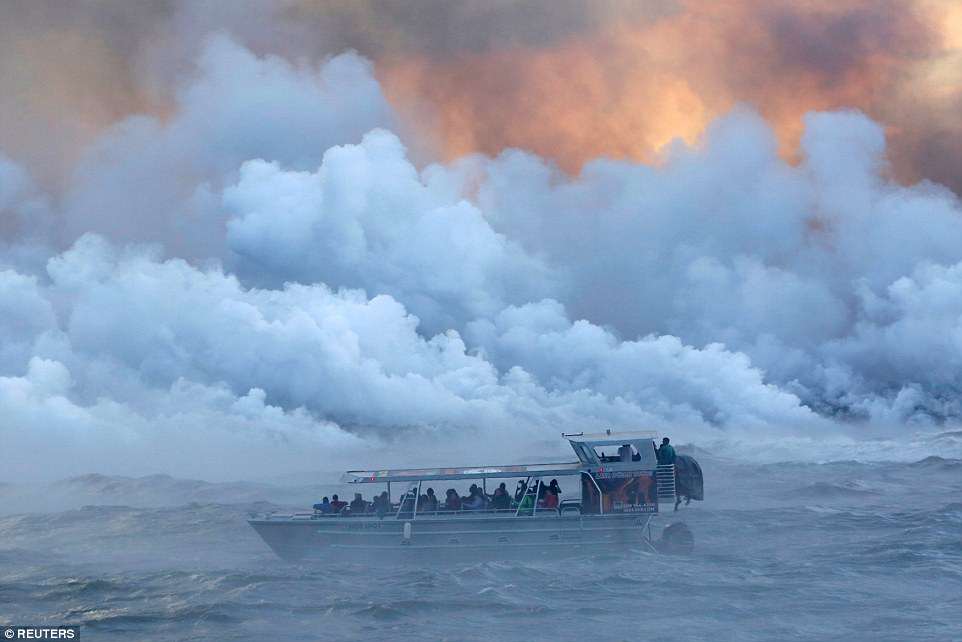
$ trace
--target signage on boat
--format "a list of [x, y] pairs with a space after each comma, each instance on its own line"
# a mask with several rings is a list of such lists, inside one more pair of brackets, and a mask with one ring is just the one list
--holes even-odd
[[631, 470], [627, 471], [623, 470], [608, 470], [601, 468], [594, 473], [595, 479], [625, 479], [637, 477], [643, 475], [650, 475], [652, 471], [645, 471]]
[[586, 475], [582, 477], [583, 513], [598, 513], [602, 511], [606, 514], [615, 513], [658, 513], [657, 486], [656, 481], [651, 471], [631, 470], [600, 470], [592, 474], [593, 481]]

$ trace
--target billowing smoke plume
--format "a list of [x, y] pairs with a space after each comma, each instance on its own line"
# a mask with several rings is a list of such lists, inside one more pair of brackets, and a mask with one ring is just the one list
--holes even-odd
[[690, 1], [559, 0], [552, 2], [405, 0], [298, 0], [201, 3], [176, 0], [124, 2], [34, 0], [0, 4], [0, 148], [20, 158], [44, 185], [59, 186], [88, 145], [117, 120], [136, 113], [168, 118], [177, 104], [176, 90], [193, 68], [210, 32], [226, 32], [257, 55], [276, 55], [298, 64], [353, 50], [372, 60], [388, 96], [402, 115], [404, 127], [418, 133], [407, 141], [419, 163], [439, 151], [448, 161], [474, 151], [494, 155], [511, 146], [532, 151], [575, 173], [586, 162], [601, 156], [650, 162], [676, 136], [693, 144], [708, 124], [740, 103], [751, 103], [776, 130], [784, 156], [794, 158], [805, 112], [857, 108], [887, 127], [894, 169], [902, 181], [932, 179], [962, 192], [959, 112], [962, 107], [962, 6], [953, 0], [798, 0], [706, 2]]
[[679, 439], [803, 438], [955, 420], [959, 415], [962, 296], [962, 208], [952, 191], [927, 182], [906, 188], [888, 178], [884, 130], [860, 112], [808, 114], [797, 165], [780, 157], [777, 134], [748, 107], [714, 121], [698, 144], [674, 143], [651, 165], [609, 160], [590, 161], [576, 178], [525, 150], [421, 164], [426, 147], [389, 103], [366, 60], [350, 52], [318, 63], [258, 55], [222, 33], [209, 38], [162, 114], [132, 116], [107, 129], [83, 150], [60, 190], [49, 192], [12, 151], [0, 159], [0, 338], [0, 434], [6, 451], [17, 452], [7, 474], [59, 476], [93, 469], [127, 473], [166, 471], [212, 478], [369, 462], [374, 452], [425, 461], [459, 448], [477, 457], [516, 457], [517, 446], [552, 440], [563, 430], [645, 426], [669, 431]]

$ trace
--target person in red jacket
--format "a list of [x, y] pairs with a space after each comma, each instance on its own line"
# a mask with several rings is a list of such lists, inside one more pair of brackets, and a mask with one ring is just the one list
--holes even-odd
[[331, 509], [331, 513], [335, 514], [340, 512], [346, 505], [347, 507], [347, 502], [339, 500], [338, 495], [334, 494], [330, 503]]
[[446, 498], [444, 506], [448, 510], [454, 510], [456, 511], [461, 509], [461, 499], [457, 492], [453, 489], [448, 489], [446, 492]]

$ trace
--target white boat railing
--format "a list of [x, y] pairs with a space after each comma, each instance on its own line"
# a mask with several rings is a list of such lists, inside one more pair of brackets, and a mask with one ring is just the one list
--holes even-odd
[[674, 502], [676, 498], [675, 473], [675, 466], [672, 464], [658, 464], [655, 471], [656, 487], [656, 494], [659, 502]]

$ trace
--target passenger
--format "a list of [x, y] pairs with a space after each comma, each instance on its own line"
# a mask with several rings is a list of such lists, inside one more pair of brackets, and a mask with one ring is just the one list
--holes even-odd
[[339, 513], [346, 505], [347, 507], [347, 502], [339, 500], [338, 495], [334, 494], [330, 503], [330, 512], [335, 513]]
[[552, 479], [550, 484], [542, 485], [541, 497], [538, 503], [539, 508], [543, 508], [556, 509], [560, 502], [560, 497], [561, 491], [557, 479]]
[[491, 508], [498, 510], [506, 510], [510, 509], [510, 505], [511, 499], [506, 489], [506, 485], [503, 481], [495, 490], [492, 496], [491, 503]]
[[618, 457], [620, 461], [626, 463], [631, 461], [631, 446], [628, 444], [623, 444], [618, 450]]
[[[530, 493], [524, 493], [518, 503], [519, 514], [529, 514], [525, 511], [531, 511], [534, 504], [534, 494]], [[524, 487], [526, 488], [526, 483]]]
[[557, 479], [552, 479], [549, 486], [549, 490], [555, 495], [559, 497], [562, 492], [558, 483]]
[[331, 507], [329, 498], [325, 496], [322, 500], [322, 502], [313, 505], [314, 510], [322, 513], [323, 514], [329, 514], [331, 511]]
[[426, 511], [432, 512], [436, 512], [438, 508], [438, 499], [435, 494], [433, 488], [429, 487], [426, 492]]
[[462, 509], [467, 509], [466, 504], [472, 504], [473, 505], [477, 503], [477, 498], [480, 497], [481, 501], [481, 509], [484, 505], [484, 497], [480, 487], [476, 484], [471, 484], [468, 494], [461, 497]]
[[549, 486], [539, 480], [538, 482], [537, 494], [537, 498], [539, 502], [543, 502], [545, 496], [548, 491]]
[[368, 503], [364, 500], [361, 493], [355, 493], [354, 498], [350, 504], [349, 503], [350, 510], [352, 514], [361, 514], [366, 512]]
[[480, 488], [473, 483], [469, 495], [462, 502], [462, 508], [465, 510], [479, 510], [483, 509], [485, 504], [483, 494]]
[[411, 489], [402, 495], [399, 501], [399, 516], [407, 517], [411, 517], [413, 513], [415, 505], [415, 501], [417, 498], [416, 489]]
[[676, 454], [674, 449], [670, 444], [670, 439], [666, 437], [663, 438], [661, 446], [656, 451], [657, 462], [661, 465], [674, 464], [676, 459]]
[[543, 500], [539, 504], [539, 508], [552, 509], [557, 509], [559, 504], [559, 496], [551, 491], [546, 492]]
[[383, 518], [384, 516], [392, 511], [392, 506], [390, 497], [387, 491], [384, 491], [374, 499], [373, 507], [379, 518]]
[[457, 511], [461, 510], [461, 498], [453, 488], [449, 488], [446, 492], [446, 498], [444, 506], [445, 510], [450, 510]]
[[522, 500], [527, 490], [527, 482], [524, 480], [519, 480], [517, 484], [516, 490], [514, 495], [514, 499], [516, 503], [520, 503]]

